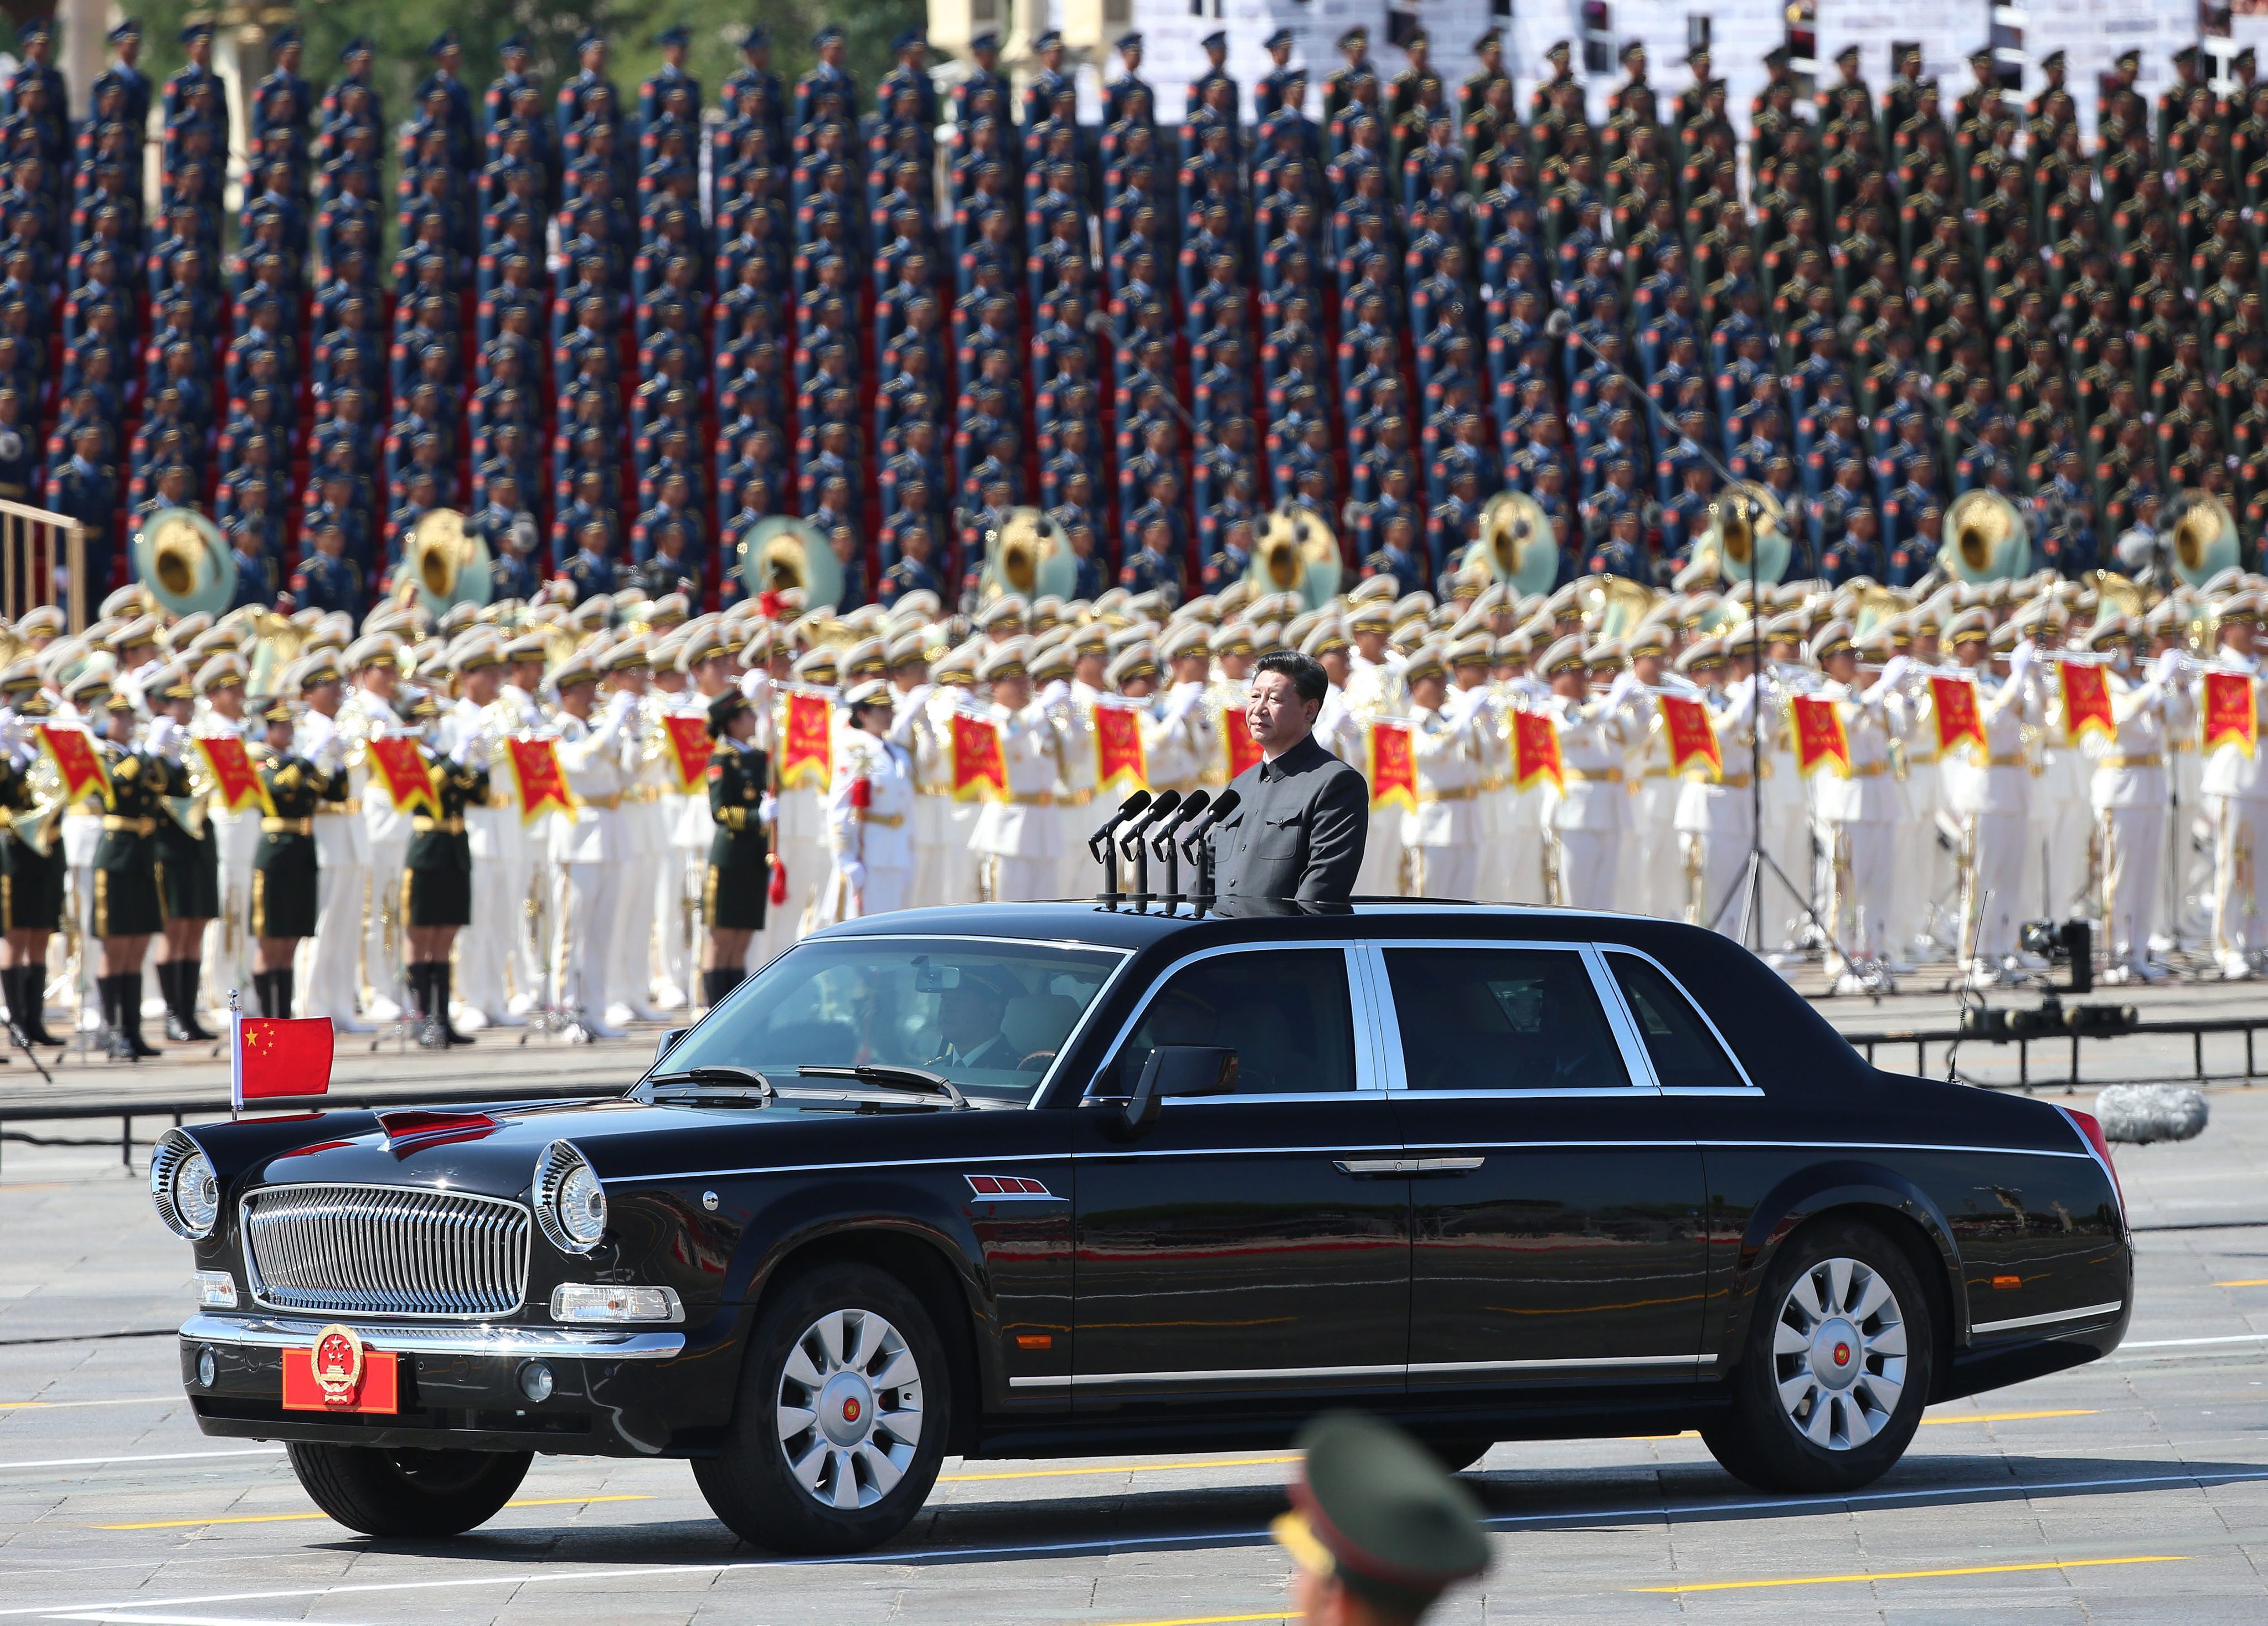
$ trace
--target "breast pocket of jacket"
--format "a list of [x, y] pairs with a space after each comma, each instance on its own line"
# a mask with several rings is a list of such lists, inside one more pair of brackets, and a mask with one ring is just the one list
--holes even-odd
[[1307, 842], [1307, 821], [1304, 810], [1266, 816], [1247, 832], [1252, 856], [1257, 859], [1294, 861], [1301, 857]]

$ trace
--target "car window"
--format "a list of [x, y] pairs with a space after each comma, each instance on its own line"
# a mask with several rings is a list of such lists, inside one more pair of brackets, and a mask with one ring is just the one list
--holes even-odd
[[1204, 958], [1178, 970], [1149, 1003], [1122, 1054], [1117, 1074], [1122, 1090], [1130, 1090], [1153, 1047], [1161, 1044], [1221, 1046], [1237, 1051], [1238, 1070], [1234, 1093], [1246, 1096], [1351, 1091], [1357, 1088], [1351, 1012], [1343, 950], [1242, 951]]
[[1606, 959], [1637, 1023], [1660, 1084], [1666, 1088], [1740, 1088], [1748, 1083], [1733, 1066], [1718, 1040], [1687, 999], [1655, 966], [1630, 954], [1610, 953]]
[[1028, 1097], [1122, 957], [1109, 951], [1027, 947], [970, 939], [849, 939], [806, 940], [757, 974], [711, 1018], [666, 1054], [657, 1077], [710, 1064], [753, 1068], [780, 1083], [792, 1082], [800, 1065], [895, 1064], [924, 1068], [948, 1077], [966, 1093], [1021, 1100]]
[[1594, 991], [1583, 957], [1571, 950], [1388, 949], [1383, 953], [1401, 1034], [1406, 1081], [1412, 1090], [1545, 1090], [1626, 1087], [1630, 1081], [1618, 1046]]

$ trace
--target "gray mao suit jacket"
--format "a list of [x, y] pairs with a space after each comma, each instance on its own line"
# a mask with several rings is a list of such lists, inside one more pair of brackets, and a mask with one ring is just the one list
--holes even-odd
[[1330, 754], [1311, 737], [1274, 759], [1248, 768], [1231, 781], [1241, 804], [1213, 834], [1218, 895], [1342, 903], [1351, 896], [1364, 854], [1368, 824], [1368, 787], [1363, 773]]

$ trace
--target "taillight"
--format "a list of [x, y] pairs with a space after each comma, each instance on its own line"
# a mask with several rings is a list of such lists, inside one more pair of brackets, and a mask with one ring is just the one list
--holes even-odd
[[2122, 1224], [2125, 1216], [2123, 1193], [2107, 1141], [2097, 1119], [2091, 1114], [2073, 1108], [2058, 1107], [2079, 1130], [2097, 1160], [2111, 1179]]

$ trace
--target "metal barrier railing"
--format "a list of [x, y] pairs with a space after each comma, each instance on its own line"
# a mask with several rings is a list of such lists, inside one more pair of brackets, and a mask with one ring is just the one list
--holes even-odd
[[[2211, 1078], [2235, 1078], [2248, 1086], [2260, 1075], [2256, 1067], [2255, 1032], [2268, 1030], [2268, 1015], [2254, 1017], [2144, 1021], [2117, 1031], [2090, 1032], [2044, 1031], [1987, 1034], [1955, 1027], [1845, 1032], [1842, 1036], [1874, 1065], [1877, 1046], [1915, 1046], [1915, 1074], [1927, 1075], [1929, 1047], [1933, 1045], [2015, 1045], [2018, 1048], [2019, 1078], [2015, 1087], [2029, 1091], [2042, 1083], [2061, 1083], [2070, 1094], [2080, 1083], [2080, 1041], [2106, 1042], [2121, 1038], [2186, 1036], [2192, 1041], [2193, 1072], [2183, 1078], [2119, 1081], [2140, 1083], [2204, 1082]], [[2233, 1071], [2207, 1073], [2204, 1039], [2213, 1035], [2241, 1035], [2244, 1042], [2244, 1064], [2242, 1075]], [[2068, 1044], [2069, 1070], [2062, 1078], [2034, 1079], [2029, 1064], [2030, 1047], [2034, 1045]]]
[[[89, 584], [85, 578], [86, 526], [66, 515], [0, 499], [0, 614], [13, 623], [35, 607], [59, 602], [65, 612], [67, 632], [77, 632], [89, 624]], [[55, 588], [58, 569], [63, 573], [64, 584], [60, 598]]]

